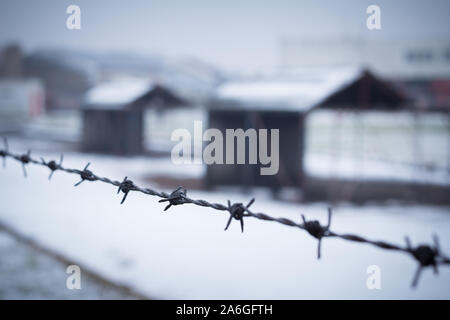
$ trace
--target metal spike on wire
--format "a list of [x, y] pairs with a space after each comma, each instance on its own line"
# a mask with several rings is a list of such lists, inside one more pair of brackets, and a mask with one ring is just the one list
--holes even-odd
[[127, 196], [130, 191], [133, 190], [134, 186], [133, 182], [125, 177], [123, 181], [120, 184], [116, 193], [119, 194], [121, 190], [124, 194], [123, 198], [122, 199], [121, 204], [123, 204], [126, 199]]
[[5, 136], [3, 140], [4, 144], [4, 149], [2, 150], [0, 150], [0, 156], [4, 159], [2, 160], [3, 164], [3, 168], [6, 168], [6, 159], [8, 152], [9, 148], [7, 139]]
[[51, 180], [52, 177], [54, 172], [60, 167], [61, 167], [63, 160], [63, 156], [61, 153], [59, 163], [57, 163], [53, 160], [46, 162], [44, 158], [41, 157], [41, 162], [51, 170], [50, 174], [49, 175], [48, 180]]
[[187, 194], [187, 189], [181, 186], [180, 186], [175, 190], [165, 199], [159, 200], [160, 203], [169, 201], [168, 202], [170, 203], [165, 207], [164, 211], [166, 211], [172, 206], [183, 204], [185, 203], [185, 199]]
[[426, 244], [422, 244], [414, 248], [412, 247], [410, 242], [409, 237], [405, 237], [407, 249], [411, 254], [418, 262], [418, 266], [412, 282], [412, 288], [416, 287], [423, 269], [427, 267], [433, 267], [434, 274], [438, 275], [438, 264], [436, 259], [440, 255], [439, 242], [437, 235], [433, 235], [434, 247]]
[[228, 199], [228, 206], [217, 203], [212, 203], [205, 200], [192, 199], [188, 197], [186, 188], [180, 186], [169, 194], [155, 190], [151, 188], [142, 188], [136, 185], [126, 177], [120, 182], [108, 178], [95, 175], [92, 171], [88, 170], [90, 163], [87, 163], [83, 170], [64, 168], [62, 165], [63, 156], [61, 155], [59, 165], [54, 161], [46, 162], [42, 157], [40, 162], [32, 158], [30, 149], [26, 154], [14, 154], [10, 152], [6, 137], [4, 140], [4, 149], [0, 151], [0, 155], [3, 159], [4, 166], [8, 157], [22, 163], [24, 175], [26, 178], [26, 172], [25, 165], [30, 164], [45, 166], [51, 170], [49, 180], [55, 171], [61, 171], [72, 174], [78, 175], [81, 179], [75, 186], [79, 185], [84, 181], [98, 181], [110, 184], [118, 188], [118, 194], [121, 190], [124, 194], [121, 203], [122, 205], [127, 197], [130, 191], [137, 191], [145, 194], [162, 198], [159, 202], [170, 202], [164, 209], [164, 212], [172, 206], [180, 205], [190, 203], [198, 206], [211, 208], [218, 211], [227, 212], [229, 216], [225, 230], [227, 230], [233, 218], [240, 221], [242, 233], [244, 230], [244, 218], [251, 217], [259, 220], [276, 222], [283, 225], [296, 228], [307, 231], [309, 234], [318, 240], [318, 258], [321, 258], [321, 242], [323, 238], [328, 237], [339, 238], [348, 241], [369, 244], [381, 249], [407, 253], [415, 259], [419, 264], [412, 283], [413, 289], [417, 286], [419, 278], [423, 269], [427, 267], [432, 267], [437, 275], [439, 265], [450, 265], [450, 258], [443, 255], [440, 249], [438, 237], [433, 235], [434, 246], [426, 245], [420, 245], [413, 248], [408, 237], [406, 237], [406, 247], [378, 240], [371, 240], [359, 235], [353, 234], [339, 234], [330, 230], [332, 210], [328, 207], [328, 222], [326, 226], [322, 226], [318, 220], [307, 221], [304, 215], [302, 215], [303, 223], [301, 224], [286, 218], [276, 218], [264, 213], [254, 213], [249, 208], [254, 202], [254, 198], [245, 206], [241, 203], [236, 203], [232, 204]]
[[328, 211], [328, 222], [326, 226], [322, 226], [318, 220], [315, 220], [307, 221], [304, 215], [302, 214], [303, 225], [305, 230], [312, 236], [318, 240], [318, 259], [320, 259], [321, 255], [321, 242], [323, 237], [328, 235], [329, 230], [331, 222], [332, 210], [329, 206]]
[[228, 200], [228, 210], [230, 214], [230, 216], [227, 222], [226, 226], [224, 230], [226, 231], [230, 225], [233, 218], [240, 221], [241, 229], [242, 234], [244, 231], [244, 215], [245, 213], [254, 202], [256, 200], [254, 199], [255, 198], [251, 199], [249, 203], [245, 206], [241, 203], [234, 203], [232, 206], [230, 200]]
[[22, 154], [20, 157], [20, 160], [22, 164], [22, 166], [24, 177], [27, 177], [27, 173], [26, 168], [25, 166], [29, 163], [31, 159], [30, 154], [31, 156], [31, 150], [28, 150], [26, 154]]
[[81, 172], [80, 170], [79, 173], [81, 180], [73, 186], [75, 186], [75, 187], [79, 185], [84, 181], [95, 181], [96, 179], [97, 178], [93, 175], [92, 171], [88, 170], [88, 168], [90, 164], [90, 161], [84, 168]]

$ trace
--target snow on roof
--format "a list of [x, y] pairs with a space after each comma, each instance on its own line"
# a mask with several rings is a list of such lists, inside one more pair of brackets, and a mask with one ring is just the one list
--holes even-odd
[[134, 102], [145, 94], [155, 86], [150, 79], [142, 78], [127, 78], [122, 78], [103, 83], [91, 89], [86, 93], [85, 100], [85, 104], [91, 106], [93, 105], [98, 106], [107, 106], [109, 107], [114, 106], [119, 107]]
[[358, 78], [362, 73], [362, 69], [358, 68], [346, 69], [306, 70], [256, 80], [225, 83], [216, 90], [215, 101], [235, 102], [234, 107], [239, 107], [259, 109], [294, 110], [295, 111], [307, 111], [318, 104], [330, 95], [337, 91]]

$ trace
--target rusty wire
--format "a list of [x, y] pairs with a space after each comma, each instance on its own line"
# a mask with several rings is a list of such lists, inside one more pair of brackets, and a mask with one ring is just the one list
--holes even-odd
[[164, 212], [172, 206], [187, 204], [193, 204], [198, 206], [207, 207], [221, 211], [227, 211], [230, 215], [225, 228], [226, 231], [231, 224], [232, 219], [239, 220], [242, 233], [244, 230], [244, 218], [250, 217], [266, 221], [271, 221], [279, 223], [283, 225], [293, 227], [304, 230], [313, 237], [318, 240], [318, 248], [317, 255], [319, 260], [321, 256], [321, 242], [323, 238], [337, 238], [349, 241], [369, 244], [382, 249], [402, 252], [408, 254], [418, 262], [418, 267], [412, 282], [412, 287], [416, 287], [423, 268], [432, 267], [435, 274], [437, 274], [439, 265], [450, 265], [450, 258], [444, 256], [440, 250], [438, 236], [433, 234], [433, 245], [421, 244], [415, 247], [412, 246], [408, 237], [405, 237], [406, 246], [402, 246], [379, 240], [372, 240], [358, 235], [345, 233], [341, 234], [330, 230], [332, 211], [330, 207], [328, 210], [328, 220], [327, 225], [322, 225], [318, 220], [312, 220], [308, 221], [304, 215], [301, 215], [303, 223], [298, 223], [292, 220], [282, 217], [276, 218], [261, 212], [253, 212], [249, 208], [256, 199], [251, 199], [249, 203], [245, 206], [241, 203], [232, 203], [228, 201], [227, 205], [209, 202], [205, 200], [192, 199], [188, 197], [186, 188], [180, 186], [170, 194], [158, 191], [151, 188], [143, 188], [136, 185], [126, 177], [121, 181], [118, 181], [96, 175], [88, 169], [90, 162], [82, 170], [76, 169], [66, 168], [62, 166], [63, 155], [61, 155], [59, 163], [53, 160], [47, 162], [42, 157], [39, 161], [31, 157], [31, 151], [29, 150], [24, 154], [15, 154], [10, 152], [6, 137], [4, 140], [4, 148], [0, 150], [0, 155], [3, 159], [3, 166], [6, 167], [6, 158], [11, 158], [21, 163], [23, 168], [23, 173], [25, 177], [27, 176], [26, 165], [31, 164], [44, 166], [50, 169], [50, 180], [54, 172], [59, 171], [74, 174], [79, 176], [81, 180], [73, 186], [77, 186], [86, 181], [99, 181], [110, 184], [118, 188], [117, 193], [124, 192], [121, 204], [125, 201], [129, 192], [134, 191], [140, 192], [145, 194], [162, 198], [159, 202], [170, 202], [164, 209]]

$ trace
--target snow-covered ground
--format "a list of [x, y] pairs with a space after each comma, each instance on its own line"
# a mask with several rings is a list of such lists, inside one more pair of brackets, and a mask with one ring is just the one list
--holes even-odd
[[[158, 203], [156, 198], [133, 192], [121, 206], [121, 196], [112, 186], [98, 182], [83, 182], [79, 187], [73, 188], [79, 177], [57, 171], [49, 183], [47, 168], [28, 166], [28, 179], [23, 178], [20, 163], [8, 161], [6, 169], [0, 170], [0, 221], [43, 246], [63, 254], [70, 259], [114, 282], [127, 285], [148, 296], [161, 298], [200, 299], [271, 299], [337, 299], [450, 298], [450, 268], [443, 267], [436, 278], [429, 269], [424, 271], [416, 291], [409, 288], [416, 268], [416, 262], [408, 255], [378, 249], [367, 245], [347, 242], [337, 239], [324, 239], [322, 246], [322, 260], [316, 260], [316, 241], [302, 231], [274, 223], [250, 219], [245, 219], [245, 233], [241, 234], [238, 223], [234, 220], [228, 231], [223, 231], [228, 217], [225, 213], [191, 205], [176, 206], [163, 213], [164, 203]], [[413, 243], [430, 242], [432, 233], [439, 234], [443, 251], [450, 254], [450, 208], [390, 203], [364, 206], [342, 205], [336, 207], [332, 225], [334, 231], [361, 234], [373, 239], [381, 239], [403, 244], [405, 235], [409, 235]], [[146, 186], [141, 178], [150, 174], [179, 174], [200, 176], [203, 169], [197, 166], [173, 166], [169, 160], [142, 158], [120, 158], [65, 152], [64, 166], [82, 168], [90, 160], [93, 172], [118, 180], [127, 176], [139, 185]], [[252, 209], [301, 221], [300, 214], [325, 221], [327, 204], [323, 203], [304, 205], [272, 201], [265, 193], [258, 193]], [[235, 192], [187, 192], [192, 197], [223, 203], [227, 200], [246, 202], [253, 196]], [[367, 268], [370, 264], [381, 267], [381, 290], [370, 290], [366, 288]], [[27, 143], [11, 138], [10, 147], [13, 152], [24, 152], [28, 147]], [[35, 155], [50, 159], [60, 157], [57, 153], [35, 151]]]
[[66, 286], [67, 277], [66, 270], [68, 265], [57, 260], [53, 257], [38, 250], [18, 240], [6, 232], [0, 229], [0, 299], [134, 299], [135, 297], [126, 293], [122, 290], [98, 280], [89, 275], [81, 273], [82, 290], [69, 290]]

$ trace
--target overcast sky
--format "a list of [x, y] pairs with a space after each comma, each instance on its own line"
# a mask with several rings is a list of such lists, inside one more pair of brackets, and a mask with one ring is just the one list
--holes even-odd
[[[410, 1], [322, 0], [303, 1], [297, 0], [246, 0], [179, 0], [150, 1], [146, 0], [123, 1], [115, 0], [27, 0], [0, 0], [0, 46], [12, 41], [21, 43], [26, 49], [53, 47], [74, 48], [100, 51], [117, 50], [149, 54], [154, 53], [171, 56], [194, 56], [229, 70], [256, 70], [261, 67], [274, 67], [278, 62], [278, 46], [281, 39], [288, 37], [334, 37], [353, 36], [374, 38], [381, 37], [393, 38], [400, 37], [416, 38], [443, 37], [450, 39], [450, 0], [435, 1], [423, 0]], [[381, 6], [381, 31], [369, 31], [366, 27], [366, 9], [371, 3]], [[66, 9], [71, 3], [81, 6], [81, 30], [67, 30], [66, 25]]]

